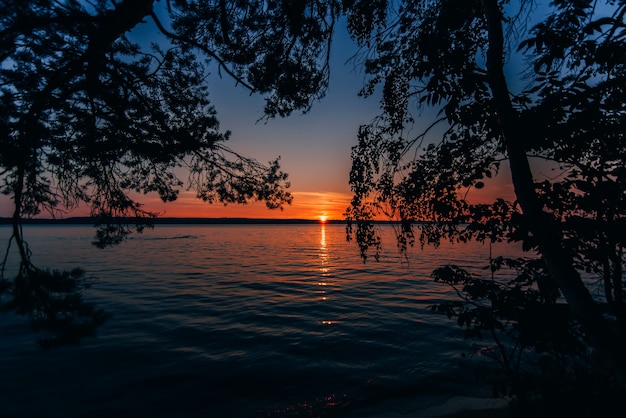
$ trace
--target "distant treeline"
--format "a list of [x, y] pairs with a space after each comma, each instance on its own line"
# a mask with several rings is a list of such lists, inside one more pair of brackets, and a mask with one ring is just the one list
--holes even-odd
[[[318, 220], [296, 219], [268, 219], [246, 218], [155, 218], [150, 221], [154, 224], [315, 224], [322, 222]], [[28, 224], [43, 225], [48, 224], [84, 224], [93, 225], [97, 223], [97, 219], [90, 217], [69, 217], [71, 218], [58, 219], [44, 218], [22, 219], [21, 224]], [[11, 224], [12, 219], [0, 217], [0, 225], [4, 225]], [[329, 224], [345, 224], [344, 220], [330, 220], [323, 222]], [[132, 224], [135, 220], [131, 218], [127, 219], [120, 219], [119, 222]]]

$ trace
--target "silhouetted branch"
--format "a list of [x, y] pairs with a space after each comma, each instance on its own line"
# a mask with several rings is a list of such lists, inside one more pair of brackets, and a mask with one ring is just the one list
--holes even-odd
[[234, 73], [226, 64], [224, 60], [220, 58], [217, 54], [205, 46], [200, 44], [199, 43], [188, 38], [181, 37], [167, 30], [160, 21], [154, 12], [152, 12], [151, 16], [159, 29], [162, 33], [172, 39], [194, 47], [200, 50], [216, 60], [221, 68], [238, 83], [239, 83], [252, 92], [256, 92], [256, 89]]

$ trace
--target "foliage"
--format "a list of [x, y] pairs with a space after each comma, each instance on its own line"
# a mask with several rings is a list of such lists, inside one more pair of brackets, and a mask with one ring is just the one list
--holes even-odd
[[228, 71], [241, 83], [256, 92], [266, 94], [265, 113], [270, 116], [287, 116], [297, 109], [309, 110], [313, 100], [322, 97], [328, 84], [329, 69], [328, 62], [332, 34], [336, 20], [342, 8], [339, 2], [331, 1], [248, 1], [172, 1], [177, 12], [173, 17], [172, 27], [175, 31], [173, 38], [197, 46], [221, 63], [230, 63]]
[[[442, 241], [515, 242], [538, 256], [542, 280], [561, 292], [574, 321], [555, 323], [549, 334], [574, 337], [572, 332], [610, 359], [612, 370], [623, 389], [626, 367], [622, 355], [625, 338], [623, 279], [626, 178], [625, 98], [626, 1], [554, 1], [541, 10], [532, 2], [442, 0], [385, 2], [386, 15], [355, 9], [350, 10], [370, 25], [353, 29], [354, 37], [368, 50], [364, 68], [371, 77], [361, 92], [365, 97], [380, 91], [382, 115], [359, 130], [357, 145], [353, 148], [350, 181], [354, 196], [347, 215], [363, 256], [373, 251], [376, 258], [381, 247], [375, 220], [390, 218], [400, 222], [399, 247], [404, 250], [413, 245], [437, 245]], [[435, 272], [437, 280], [463, 286], [466, 302], [488, 301], [488, 308], [477, 306], [465, 311], [458, 306], [442, 307], [473, 334], [496, 331], [513, 321], [520, 348], [537, 347], [550, 318], [558, 318], [555, 305], [542, 300], [536, 282], [497, 283], [465, 276], [463, 272], [449, 267]], [[516, 201], [493, 194], [500, 178], [511, 173]], [[560, 346], [546, 340], [553, 360], [576, 345], [571, 341]], [[479, 188], [492, 195], [494, 203], [486, 204], [475, 197]], [[600, 278], [605, 298], [593, 298], [595, 278]], [[607, 303], [608, 316], [600, 307]], [[583, 281], [582, 273], [593, 276]]]
[[[377, 83], [383, 83], [383, 114], [369, 126], [362, 127], [359, 133], [359, 143], [353, 150], [353, 167], [350, 180], [355, 196], [348, 215], [361, 228], [371, 229], [371, 219], [380, 214], [411, 222], [435, 222], [439, 228], [427, 228], [419, 241], [437, 243], [441, 238], [464, 239], [480, 224], [484, 232], [478, 239], [522, 241], [526, 249], [538, 248], [522, 219], [519, 206], [498, 199], [492, 206], [470, 203], [472, 188], [481, 189], [500, 173], [500, 165], [507, 157], [484, 66], [486, 20], [475, 2], [449, 2], [429, 5], [424, 2], [401, 2], [394, 27], [376, 35], [376, 53], [365, 62], [372, 78], [364, 93], [371, 92]], [[602, 260], [591, 261], [591, 248], [603, 241], [615, 262], [622, 257], [624, 205], [624, 123], [623, 56], [606, 51], [622, 51], [625, 32], [620, 26], [626, 6], [621, 3], [612, 18], [597, 18], [591, 2], [556, 2], [554, 15], [528, 32], [519, 49], [533, 65], [524, 80], [530, 86], [513, 96], [514, 108], [524, 129], [524, 146], [528, 157], [553, 163], [536, 167], [556, 170], [557, 174], [533, 185], [545, 212], [558, 222], [570, 252], [579, 259], [581, 265], [602, 264]], [[441, 117], [423, 132], [412, 139], [404, 132], [414, 121], [409, 108], [410, 99], [417, 105], [439, 105]], [[424, 143], [436, 123], [446, 127], [437, 143]], [[369, 241], [358, 241], [366, 252]], [[588, 248], [580, 248], [582, 237]]]
[[[493, 386], [494, 396], [505, 396], [513, 399], [518, 411], [525, 415], [550, 416], [561, 414], [580, 416], [594, 416], [601, 412], [607, 413], [617, 406], [619, 391], [611, 375], [595, 365], [597, 361], [587, 343], [583, 332], [551, 281], [543, 260], [523, 258], [514, 259], [498, 257], [491, 260], [486, 269], [490, 271], [490, 278], [481, 278], [453, 264], [434, 269], [432, 276], [436, 282], [452, 286], [461, 300], [446, 301], [431, 308], [457, 320], [458, 325], [464, 328], [466, 338], [478, 338], [482, 343], [476, 351], [483, 357], [495, 360], [500, 369], [486, 367], [480, 371], [482, 378]], [[507, 274], [507, 270], [513, 270], [515, 274]]]
[[[551, 282], [542, 259], [512, 259], [499, 257], [491, 260], [489, 267], [492, 273], [489, 279], [477, 278], [465, 270], [454, 265], [443, 266], [433, 271], [432, 276], [436, 282], [448, 284], [454, 288], [464, 302], [445, 302], [432, 308], [457, 319], [458, 325], [465, 328], [467, 337], [477, 337], [482, 339], [484, 333], [490, 334], [499, 347], [503, 348], [500, 338], [496, 332], [507, 329], [515, 331], [507, 335], [516, 340], [517, 344], [511, 351], [502, 350], [501, 359], [506, 369], [511, 371], [514, 362], [519, 366], [521, 351], [531, 348], [538, 353], [548, 352], [566, 354], [581, 354], [585, 349], [572, 327], [566, 325], [571, 319], [566, 305], [556, 302], [561, 295]], [[495, 273], [505, 267], [516, 270], [516, 275], [508, 280], [496, 278]]]
[[[20, 260], [20, 273], [11, 283], [4, 278], [5, 256], [1, 278], [13, 299], [2, 306], [21, 312], [32, 311], [33, 325], [65, 327], [60, 305], [72, 305], [73, 312], [82, 312], [84, 307], [77, 301], [80, 277], [70, 272], [60, 273], [66, 282], [76, 281], [76, 287], [55, 288], [58, 276], [32, 266], [29, 252], [20, 227], [22, 219], [46, 212], [54, 216], [79, 206], [88, 207], [97, 227], [95, 244], [101, 247], [121, 243], [132, 230], [142, 231], [156, 214], [147, 211], [140, 202], [142, 194], [155, 193], [165, 202], [176, 200], [182, 187], [193, 189], [201, 200], [226, 204], [260, 200], [273, 210], [292, 202], [287, 174], [280, 170], [279, 158], [264, 165], [225, 146], [230, 134], [221, 131], [215, 110], [208, 99], [208, 69], [212, 65], [252, 92], [266, 95], [266, 117], [285, 116], [298, 109], [307, 111], [313, 101], [323, 96], [328, 80], [329, 38], [341, 6], [332, 2], [270, 2], [155, 0], [90, 1], [2, 0], [0, 20], [0, 192], [11, 197], [14, 204], [13, 227], [10, 242], [15, 242]], [[151, 21], [150, 42], [136, 30]], [[49, 302], [42, 299], [48, 292]]]
[[84, 301], [82, 297], [82, 291], [87, 287], [85, 272], [80, 269], [74, 269], [70, 271], [44, 270], [38, 269], [33, 266], [22, 267], [14, 281], [3, 280], [3, 292], [10, 292], [13, 298], [0, 306], [0, 311], [6, 312], [13, 311], [20, 315], [25, 315], [29, 317], [32, 331], [45, 334], [38, 339], [41, 346], [47, 348], [68, 344], [77, 344], [83, 337], [93, 335], [97, 326], [101, 325], [109, 315], [104, 311], [96, 308], [94, 304]]
[[[141, 223], [154, 215], [143, 210], [130, 193], [157, 193], [163, 201], [175, 200], [183, 183], [179, 178], [179, 167], [186, 167], [191, 173], [190, 185], [203, 200], [227, 203], [240, 203], [252, 198], [265, 200], [272, 209], [291, 201], [286, 174], [280, 171], [277, 160], [265, 166], [232, 151], [223, 144], [229, 137], [229, 133], [220, 133], [215, 111], [209, 103], [205, 67], [192, 48], [198, 40], [191, 38], [185, 44], [183, 34], [172, 34], [160, 44], [146, 46], [131, 42], [125, 34], [151, 13], [152, 2], [143, 2], [145, 10], [126, 1], [111, 8], [111, 2], [97, 1], [91, 10], [80, 2], [8, 2], [2, 25], [2, 87], [4, 131], [1, 162], [3, 171], [2, 193], [21, 196], [18, 203], [20, 216], [34, 216], [45, 210], [55, 214], [58, 208], [72, 208], [85, 201], [91, 208], [91, 215], [102, 222], [101, 234], [105, 241], [117, 242], [129, 231], [108, 221], [129, 216]], [[124, 27], [106, 26], [125, 13], [128, 21]], [[183, 9], [173, 23], [175, 28], [183, 24], [175, 23], [190, 12]]]

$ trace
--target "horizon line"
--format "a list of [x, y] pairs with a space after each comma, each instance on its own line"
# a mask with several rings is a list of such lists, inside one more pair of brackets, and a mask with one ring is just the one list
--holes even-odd
[[[156, 217], [154, 218], [146, 218], [146, 223], [155, 225], [160, 224], [318, 224], [322, 225], [327, 224], [348, 224], [349, 221], [345, 219], [328, 219], [324, 220], [318, 219], [294, 218], [260, 218], [238, 217]], [[75, 216], [77, 217], [59, 218], [26, 218], [21, 220], [21, 224], [28, 225], [76, 225], [97, 224], [97, 218], [88, 216]], [[371, 222], [375, 224], [396, 224], [401, 221], [395, 220], [372, 220]], [[0, 217], [0, 225], [10, 225], [13, 219], [9, 217]], [[131, 224], [135, 222], [137, 218], [129, 217], [116, 219]]]
[[[147, 223], [161, 224], [174, 223], [239, 223], [316, 223], [320, 224], [329, 223], [347, 223], [346, 219], [328, 219], [324, 220], [318, 219], [294, 218], [265, 218], [243, 217], [155, 217], [153, 218], [146, 218]], [[20, 221], [23, 224], [92, 224], [97, 221], [97, 217], [85, 216], [75, 216], [77, 217], [59, 218], [25, 218]], [[0, 217], [0, 225], [12, 224], [12, 218], [8, 217]], [[135, 222], [137, 218], [129, 217], [119, 218], [126, 222], [131, 223]]]

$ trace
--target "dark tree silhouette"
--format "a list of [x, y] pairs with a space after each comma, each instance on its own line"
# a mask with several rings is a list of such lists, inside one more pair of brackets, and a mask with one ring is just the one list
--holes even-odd
[[[402, 221], [399, 242], [404, 249], [414, 244], [436, 244], [442, 240], [514, 241], [541, 257], [543, 277], [557, 287], [583, 330], [583, 335], [607, 359], [622, 386], [625, 378], [623, 264], [626, 177], [625, 100], [626, 1], [555, 1], [537, 14], [534, 2], [448, 0], [439, 2], [422, 1], [378, 2], [351, 10], [351, 30], [367, 51], [365, 66], [371, 77], [362, 94], [371, 95], [379, 85], [382, 92], [382, 115], [369, 125], [360, 128], [358, 145], [354, 147], [350, 184], [355, 194], [347, 217], [355, 223], [355, 234], [364, 257], [373, 249], [376, 256], [381, 244], [373, 220], [384, 215]], [[492, 205], [471, 203], [472, 190], [490, 186], [490, 179], [502, 174], [500, 167], [505, 162], [510, 170], [516, 202], [499, 199]], [[425, 107], [439, 109], [438, 119], [417, 136], [410, 132]], [[602, 279], [609, 310], [591, 295], [594, 273]], [[452, 274], [455, 269], [438, 271], [437, 279], [454, 284], [465, 283], [464, 273]], [[527, 64], [526, 72], [507, 70], [507, 63], [513, 61]], [[552, 298], [537, 297], [537, 303], [552, 303]], [[497, 295], [496, 291], [479, 293], [481, 298]], [[553, 170], [554, 176], [541, 176], [541, 170]]]
[[[98, 227], [96, 245], [104, 246], [121, 242], [133, 229], [142, 230], [156, 214], [146, 211], [134, 196], [156, 192], [163, 201], [174, 201], [185, 182], [178, 178], [183, 167], [189, 175], [187, 186], [195, 190], [198, 197], [207, 202], [242, 203], [252, 199], [265, 201], [269, 208], [281, 208], [292, 201], [286, 174], [282, 172], [277, 159], [265, 165], [233, 151], [225, 145], [230, 133], [220, 131], [216, 113], [208, 99], [206, 60], [214, 63], [220, 71], [255, 93], [266, 95], [266, 117], [285, 116], [298, 109], [308, 111], [313, 100], [322, 96], [328, 81], [329, 38], [339, 9], [333, 2], [273, 2], [144, 0], [96, 1], [5, 0], [0, 3], [0, 160], [1, 192], [13, 199], [12, 235], [9, 244], [15, 243], [21, 262], [18, 276], [13, 281], [2, 277], [3, 307], [47, 319], [49, 328], [58, 328], [60, 314], [66, 323], [99, 324], [103, 317], [81, 302], [78, 272], [62, 273], [46, 272], [33, 265], [21, 228], [22, 219], [47, 212], [53, 215], [86, 203]], [[147, 45], [130, 41], [129, 34], [145, 21], [154, 23], [154, 41]], [[74, 303], [60, 307], [64, 295], [71, 295]]]
[[[324, 94], [328, 79], [328, 59], [334, 25], [340, 15], [346, 15], [348, 28], [366, 52], [365, 68], [371, 78], [362, 91], [367, 97], [381, 85], [383, 114], [370, 125], [361, 127], [349, 180], [355, 196], [347, 214], [356, 224], [355, 234], [363, 255], [381, 243], [372, 221], [379, 215], [401, 219], [400, 245], [437, 244], [441, 240], [516, 241], [539, 256], [519, 288], [528, 298], [509, 302], [518, 307], [554, 305], [557, 288], [584, 332], [579, 335], [605, 355], [621, 385], [625, 382], [623, 277], [625, 154], [624, 143], [624, 54], [626, 1], [552, 1], [549, 13], [533, 18], [534, 1], [511, 2], [495, 0], [395, 1], [376, 0], [243, 2], [239, 1], [134, 0], [106, 1], [3, 1], [0, 19], [0, 124], [2, 192], [11, 196], [15, 205], [12, 242], [19, 248], [21, 269], [15, 280], [2, 280], [2, 290], [12, 298], [2, 306], [40, 318], [51, 329], [89, 329], [103, 317], [80, 299], [80, 272], [48, 272], [33, 266], [20, 227], [22, 218], [87, 203], [99, 225], [98, 244], [120, 243], [129, 232], [129, 217], [140, 230], [151, 216], [130, 194], [157, 192], [164, 201], [174, 200], [183, 184], [175, 168], [187, 167], [191, 186], [203, 200], [229, 203], [261, 198], [271, 207], [280, 207], [291, 199], [277, 160], [263, 166], [228, 149], [208, 98], [204, 60], [209, 60], [237, 83], [266, 97], [266, 117], [285, 116], [298, 109], [305, 111]], [[491, 186], [489, 179], [500, 175], [503, 162], [510, 170], [517, 201], [498, 200], [490, 205], [472, 203], [465, 197], [470, 190]], [[460, 269], [437, 270], [436, 280], [466, 285], [472, 299], [511, 294], [498, 287], [472, 281]], [[144, 21], [154, 22], [160, 41], [148, 46], [131, 42], [127, 35]], [[439, 109], [438, 118], [418, 136], [410, 135], [418, 112], [424, 106]], [[600, 275], [608, 310], [591, 297], [589, 280], [583, 280], [582, 273]], [[498, 323], [481, 314], [462, 319], [492, 330]], [[508, 59], [528, 63], [526, 74], [506, 73]], [[555, 176], [541, 179], [537, 167], [555, 168]], [[490, 315], [515, 315], [492, 303]], [[428, 143], [440, 125], [438, 140]]]

